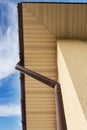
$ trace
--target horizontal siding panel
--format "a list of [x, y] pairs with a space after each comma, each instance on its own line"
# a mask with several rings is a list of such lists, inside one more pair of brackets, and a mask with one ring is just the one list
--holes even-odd
[[[44, 107], [44, 105], [37, 107], [39, 106], [32, 105], [34, 106], [30, 105], [27, 105], [27, 109], [26, 107], [27, 111], [27, 112], [31, 113], [29, 112], [40, 112], [41, 115], [44, 111], [44, 113], [49, 111], [49, 112], [53, 111], [51, 112], [55, 112], [55, 107], [53, 108], [52, 106], [54, 105], [50, 106], [52, 105], [47, 105], [47, 107]], [[40, 102], [39, 103], [40, 105]], [[35, 108], [35, 109], [34, 110], [34, 108]], [[39, 116], [39, 118], [40, 118], [40, 117]]]
[[[56, 68], [53, 68], [56, 66], [48, 66], [46, 69], [46, 66], [40, 67], [42, 66], [37, 66], [37, 69], [35, 66], [31, 66], [29, 67], [25, 67], [28, 68], [34, 71], [39, 73], [40, 72], [49, 72], [47, 73], [52, 72], [52, 73], [55, 72], [56, 74]], [[45, 67], [44, 69], [42, 68]]]
[[42, 128], [40, 127], [44, 128], [42, 127], [47, 128], [54, 128], [55, 127], [55, 123], [54, 125], [52, 124], [51, 126], [49, 123], [45, 125], [47, 126], [43, 126], [46, 124], [42, 123], [44, 124], [41, 124], [37, 123], [39, 124], [33, 123], [29, 123], [29, 129], [30, 127], [37, 128]]
[[23, 21], [24, 23], [24, 27], [28, 26], [29, 27], [37, 26], [43, 28], [45, 27], [41, 25], [43, 24], [39, 23], [38, 25], [38, 20], [30, 20], [28, 21]]
[[57, 130], [54, 128], [31, 128], [31, 130], [35, 129], [36, 130]]
[[[29, 122], [29, 126], [35, 128], [35, 126], [39, 128], [43, 127], [44, 126], [45, 128], [44, 124], [45, 126], [45, 123], [43, 119], [43, 124], [41, 123], [42, 124], [38, 123], [38, 124], [34, 122], [35, 123]], [[53, 128], [55, 126], [55, 122], [54, 124], [49, 124], [49, 122], [47, 123], [46, 124], [46, 128]], [[38, 118], [37, 120], [39, 121]]]
[[31, 37], [29, 36], [28, 38], [24, 37], [24, 42], [29, 42], [29, 41], [33, 42], [37, 41], [36, 42], [40, 41], [41, 43], [41, 41], [46, 42], [44, 41], [48, 42], [46, 41], [51, 42], [55, 42], [55, 39], [51, 38], [46, 38], [48, 37], [44, 38], [40, 38], [42, 37], [37, 38], [35, 37]]
[[41, 90], [37, 91], [36, 90], [38, 89], [34, 89], [32, 92], [31, 88], [27, 87], [26, 89], [26, 93], [30, 94], [28, 95], [33, 95], [33, 94], [37, 96], [38, 95], [54, 95], [54, 92], [50, 91], [41, 91], [43, 90], [39, 91]]
[[[39, 63], [39, 62], [32, 62], [33, 63], [29, 62], [24, 65], [28, 65], [29, 64], [31, 67], [32, 65], [36, 65], [37, 67], [38, 65], [45, 65], [45, 66], [48, 65], [49, 66], [50, 64], [55, 65], [55, 63], [54, 62], [51, 62], [49, 61], [49, 62], [44, 62], [43, 60], [42, 62]], [[52, 75], [54, 73], [52, 72], [52, 74], [51, 74], [53, 77], [54, 75]], [[44, 73], [43, 73], [44, 74]], [[56, 74], [55, 75], [56, 75]]]
[[[38, 83], [39, 84], [46, 85], [46, 86], [48, 85], [44, 84], [41, 82], [33, 78], [26, 75], [25, 76], [25, 83], [29, 82], [30, 81], [34, 84]], [[53, 77], [55, 78], [54, 75]]]
[[26, 100], [26, 104], [28, 101], [28, 105], [32, 106], [30, 105], [35, 106], [40, 106], [38, 105], [45, 107], [46, 107], [46, 105], [50, 106], [54, 105], [55, 107], [55, 102], [52, 102], [52, 103], [48, 101], [46, 102], [37, 102], [39, 101], [36, 102], [34, 101], [33, 105], [31, 101], [30, 103], [29, 100]]
[[35, 93], [40, 93], [41, 92], [46, 93], [50, 93], [54, 94], [54, 93], [53, 89], [49, 89], [51, 88], [47, 86], [48, 87], [36, 87], [38, 86], [33, 87], [29, 85], [29, 87], [27, 84], [26, 88], [26, 92], [27, 90], [32, 93], [34, 92]]
[[[45, 58], [42, 58], [42, 59], [40, 57], [38, 58], [37, 59], [34, 56], [33, 61], [32, 61], [32, 58], [30, 58], [30, 57], [26, 58], [26, 63], [29, 65], [29, 63], [27, 63], [27, 62], [44, 62], [45, 61], [45, 62], [51, 62], [52, 63], [52, 59], [48, 57], [48, 58], [45, 59]], [[56, 62], [56, 59], [53, 60], [53, 62]], [[29, 58], [29, 59], [28, 59]], [[30, 60], [29, 60], [30, 59]]]
[[[38, 126], [40, 125], [37, 126], [36, 124], [36, 128], [34, 125], [29, 125], [29, 128], [37, 129], [41, 129], [41, 127], [43, 128], [43, 125], [44, 127], [44, 130], [48, 129], [46, 130], [50, 129], [54, 129], [54, 126], [50, 126], [49, 128], [49, 125], [46, 125], [45, 127], [44, 125], [44, 123], [42, 126]], [[55, 128], [55, 130], [56, 130], [56, 129]]]
[[[28, 82], [28, 85], [26, 85], [26, 89], [32, 90], [35, 89], [33, 90], [38, 91], [39, 89], [39, 93], [41, 90], [42, 92], [45, 91], [49, 92], [53, 91], [52, 87], [50, 90], [50, 87], [46, 86], [43, 84], [44, 85], [40, 84], [35, 84]], [[30, 83], [30, 84], [29, 85], [29, 83]]]
[[[46, 86], [44, 84], [41, 84], [40, 82], [39, 83], [36, 82], [34, 84], [32, 80], [28, 81], [31, 82], [26, 84], [26, 88], [31, 86], [31, 87], [37, 88], [39, 86], [39, 88], [45, 88], [46, 89], [48, 86], [46, 85]], [[37, 83], [37, 84], [36, 83]], [[52, 89], [52, 88], [51, 88]]]
[[36, 90], [40, 89], [42, 92], [44, 88], [46, 92], [47, 91], [48, 91], [47, 87], [48, 88], [50, 88], [50, 89], [49, 90], [49, 91], [53, 91], [51, 90], [50, 90], [51, 88], [52, 90], [52, 88], [49, 87], [51, 86], [46, 86], [43, 84], [44, 85], [40, 84], [34, 84], [30, 81], [28, 84], [27, 86], [26, 84], [26, 89], [30, 89], [30, 87], [32, 91], [32, 88]]
[[[51, 58], [44, 59], [46, 58], [40, 59], [42, 58], [38, 59], [40, 58], [36, 59], [34, 57], [32, 61], [31, 57], [30, 60], [26, 60], [26, 61], [25, 65], [29, 65], [34, 63], [39, 65], [40, 64], [44, 64], [42, 65], [46, 64], [47, 66], [47, 63], [50, 67], [50, 65], [54, 65], [55, 66], [56, 59], [52, 60]], [[53, 61], [53, 62], [52, 63], [52, 61]]]
[[[25, 81], [27, 82], [26, 87], [27, 89], [27, 87], [40, 88], [46, 88], [44, 89], [48, 88], [48, 87], [48, 86], [44, 84], [39, 81], [39, 83], [36, 82], [36, 80], [34, 84], [32, 80], [28, 81], [30, 80]], [[49, 87], [51, 89], [53, 88], [51, 88]], [[37, 84], [36, 85], [36, 83], [37, 83]], [[50, 90], [50, 91], [51, 91], [52, 90]]]
[[[49, 58], [46, 58], [48, 59], [42, 58], [43, 59], [39, 58], [35, 59], [37, 58], [33, 58], [33, 61], [32, 58], [28, 57], [31, 59], [26, 59], [26, 63], [29, 64], [28, 62], [33, 62], [31, 63], [36, 62], [36, 63], [39, 62], [47, 62], [45, 63], [50, 62], [51, 63], [53, 62], [51, 61], [56, 62], [56, 59], [51, 60], [53, 59]], [[50, 63], [50, 65], [51, 65], [51, 64]], [[55, 64], [54, 63], [54, 65], [55, 65]]]
[[[43, 87], [44, 86], [45, 87], [46, 86], [46, 87], [49, 87], [46, 85], [42, 83], [40, 81], [36, 82], [37, 80], [34, 81], [32, 80], [33, 78], [30, 80], [30, 79], [26, 78], [26, 82], [28, 82], [28, 81], [31, 82], [32, 84], [30, 85], [35, 86], [36, 83], [37, 83], [37, 86], [39, 83], [40, 87], [42, 86]], [[51, 78], [51, 79], [56, 80], [56, 76], [53, 76], [52, 75], [48, 77]], [[33, 83], [33, 82], [35, 82]], [[38, 72], [39, 73], [39, 72]], [[44, 76], [45, 76], [45, 75]], [[45, 86], [44, 86], [45, 85]]]
[[[53, 76], [56, 77], [56, 74], [54, 73], [50, 74], [52, 73], [47, 73], [43, 72], [43, 75], [47, 77]], [[42, 72], [39, 72], [39, 74], [42, 74]]]
[[23, 29], [37, 29], [41, 30], [45, 27], [38, 25], [29, 25], [31, 26], [26, 25], [26, 22], [23, 27]]
[[47, 120], [51, 120], [52, 117], [52, 120], [55, 120], [55, 116], [56, 118], [55, 114], [54, 116], [55, 112], [51, 113], [50, 112], [48, 113], [44, 113], [38, 112], [40, 113], [36, 112], [38, 113], [33, 112], [35, 113], [31, 113], [26, 116], [32, 119], [32, 117], [34, 121], [36, 118], [41, 118], [43, 121], [46, 117]]
[[[52, 74], [51, 73], [43, 73], [44, 76], [48, 77], [48, 78], [54, 79], [54, 77], [56, 77], [56, 74], [54, 74], [52, 73]], [[39, 74], [42, 74], [42, 72], [39, 72]], [[51, 77], [52, 76], [52, 78]], [[53, 75], [52, 74], [53, 74]]]
[[[33, 120], [35, 122], [36, 119], [36, 123], [38, 123], [38, 122], [42, 122], [42, 124], [46, 123], [47, 125], [48, 123], [55, 124], [55, 118], [50, 119], [50, 118], [36, 118], [34, 117], [34, 118], [28, 118], [28, 120], [30, 123], [34, 123], [32, 121]], [[47, 115], [44, 113], [44, 115]], [[39, 114], [39, 113], [38, 113]], [[41, 113], [40, 114], [41, 114]], [[32, 120], [31, 120], [32, 119]], [[40, 124], [40, 123], [39, 124]]]
[[[29, 128], [39, 128], [39, 130], [42, 126], [43, 129], [43, 127], [47, 129], [48, 128], [54, 128], [55, 124], [54, 125], [52, 124], [51, 126], [48, 122], [45, 126], [45, 122], [43, 120], [43, 124], [41, 123], [42, 124], [38, 123], [39, 124], [33, 123], [29, 123]], [[39, 120], [38, 119], [38, 121], [39, 121]]]
[[30, 102], [35, 103], [36, 101], [40, 103], [41, 102], [55, 102], [55, 98], [43, 98], [35, 97], [27, 98], [26, 96], [26, 100]]
[[45, 53], [43, 54], [32, 54], [34, 55], [30, 54], [28, 55], [26, 54], [25, 53], [24, 57], [26, 60], [26, 61], [30, 59], [28, 58], [37, 58], [35, 59], [42, 58], [48, 58], [46, 59], [51, 58], [55, 59], [53, 58], [55, 58], [55, 54], [52, 54], [48, 55]]
[[[30, 64], [38, 65], [42, 65], [40, 64], [45, 65], [50, 65], [48, 66], [53, 65], [55, 65], [56, 59], [52, 60], [53, 59], [43, 59], [45, 58], [41, 59], [36, 59], [34, 58], [33, 60], [31, 59], [27, 61], [27, 59], [25, 65], [29, 65], [27, 64], [32, 65]], [[53, 62], [52, 63], [52, 61], [53, 61]]]
[[[48, 102], [46, 104], [45, 103], [41, 104], [41, 102], [36, 102], [36, 105], [34, 101], [32, 106], [32, 104], [28, 104], [28, 99], [27, 102], [26, 102], [28, 105], [27, 105], [27, 109], [32, 109], [35, 110], [36, 113], [37, 109], [39, 109], [40, 108], [40, 110], [43, 110], [44, 108], [46, 110], [52, 109], [53, 110], [55, 109], [55, 104], [51, 104], [51, 102], [50, 103]], [[54, 105], [54, 108], [53, 105]], [[39, 104], [39, 105], [38, 104]], [[41, 104], [41, 105], [40, 104]], [[35, 109], [34, 109], [35, 108]], [[40, 112], [40, 111], [39, 111]], [[55, 112], [55, 111], [54, 112]]]
[[33, 97], [37, 97], [42, 98], [40, 97], [45, 98], [49, 97], [47, 98], [53, 98], [54, 96], [54, 94], [42, 93], [44, 92], [40, 93], [30, 93], [27, 89], [26, 92], [26, 97], [29, 98]]
[[31, 49], [31, 50], [36, 49], [40, 50], [38, 49], [45, 49], [45, 50], [49, 49], [53, 49], [53, 51], [56, 51], [56, 47], [52, 46], [54, 45], [51, 45], [47, 44], [49, 45], [43, 44], [45, 45], [37, 44], [39, 45], [31, 44], [30, 45], [26, 45], [23, 47], [27, 50]]
[[46, 108], [46, 105], [50, 106], [54, 105], [55, 107], [55, 102], [53, 101], [51, 102], [50, 100], [44, 101], [43, 99], [43, 103], [41, 99], [40, 102], [37, 97], [37, 100], [32, 100], [33, 104], [30, 102], [29, 101], [31, 100], [26, 99], [26, 103], [28, 103], [28, 105], [32, 105], [33, 106], [38, 105], [36, 106], [42, 105], [43, 107], [43, 104]]
[[[27, 88], [28, 86], [31, 87], [37, 87], [35, 88], [39, 87], [44, 88], [48, 88], [52, 90], [54, 90], [50, 87], [47, 87], [49, 86], [39, 81], [37, 81], [37, 80], [32, 78], [31, 80], [27, 78], [26, 77], [25, 83]], [[54, 76], [53, 78], [55, 78]]]
[[[57, 80], [57, 76], [48, 76], [48, 78], [50, 78], [54, 80]], [[27, 77], [26, 74], [25, 76]], [[34, 84], [36, 83], [31, 83]], [[43, 86], [42, 84], [41, 86]], [[33, 79], [33, 78], [32, 77], [32, 79]], [[27, 79], [27, 81], [28, 81], [28, 80]], [[32, 81], [32, 80], [31, 79], [31, 81]], [[34, 80], [34, 82], [35, 82], [35, 81]]]
[[36, 130], [57, 130], [54, 128], [31, 128], [31, 130], [35, 129]]
[[[55, 117], [54, 118], [51, 117], [51, 118], [46, 118], [46, 117], [45, 118], [31, 118], [33, 120], [33, 122], [31, 120], [29, 120], [29, 123], [30, 125], [37, 126], [39, 125], [39, 126], [42, 126], [45, 125], [46, 128], [48, 128], [49, 125], [49, 129], [52, 126], [54, 127], [56, 124], [55, 124]], [[35, 120], [37, 120], [36, 122]], [[40, 123], [42, 123], [40, 124]], [[28, 117], [29, 118], [29, 117]], [[51, 119], [52, 118], [52, 119]], [[47, 127], [46, 126], [47, 126]]]
[[32, 13], [30, 12], [26, 12], [25, 14], [24, 10], [22, 14], [23, 16], [23, 20], [24, 18], [25, 17], [32, 17]]
[[[44, 85], [40, 84], [34, 84], [30, 81], [28, 84], [27, 86], [26, 84], [26, 89], [27, 89], [31, 90], [29, 89], [33, 90], [34, 88], [35, 91], [39, 91], [38, 90], [42, 92], [44, 91], [43, 89], [45, 89], [46, 92], [47, 90], [48, 92], [53, 90], [48, 89], [50, 90], [46, 89], [49, 87], [47, 86], [46, 86], [43, 84]], [[31, 83], [30, 84], [30, 82], [31, 82]]]
[[[53, 75], [49, 73], [47, 74], [48, 73], [44, 73], [43, 75], [54, 80], [56, 79], [56, 75], [55, 74]], [[39, 74], [42, 74], [40, 71]], [[31, 80], [31, 82], [32, 82], [32, 81]]]
[[[40, 82], [36, 84], [36, 82], [34, 83], [32, 81], [26, 81], [28, 83], [26, 84], [26, 89], [29, 89], [29, 90], [31, 89], [31, 90], [33, 89], [36, 91], [39, 89], [39, 93], [41, 89], [41, 92], [43, 92], [43, 89], [44, 91], [49, 92], [49, 91], [53, 93], [54, 93], [53, 90], [51, 87]], [[45, 89], [45, 90], [44, 89]]]
[[27, 22], [28, 23], [30, 21], [36, 21], [36, 18], [31, 15], [33, 14], [29, 13], [30, 16], [25, 16], [23, 15], [24, 22], [26, 23]]
[[49, 31], [48, 30], [44, 28], [45, 29], [38, 29], [38, 32], [37, 29], [31, 29], [33, 28], [29, 29], [24, 29], [24, 35], [25, 33], [28, 34], [44, 34], [42, 35], [47, 34], [48, 34]]
[[[38, 33], [34, 34], [36, 33], [31, 34], [33, 33], [27, 34], [25, 32], [24, 37], [27, 38], [31, 37], [34, 38], [51, 38], [51, 35], [47, 33], [46, 35], [46, 33], [44, 34], [39, 33], [38, 35]], [[53, 37], [53, 36], [52, 35], [52, 37]], [[54, 40], [55, 40], [55, 39], [54, 38]]]
[[[34, 45], [34, 44], [38, 46], [38, 45], [42, 45], [43, 46], [42, 44], [48, 45], [51, 46], [49, 45], [54, 44], [55, 49], [56, 47], [56, 40], [54, 38], [54, 43], [52, 39], [51, 41], [52, 37], [49, 41], [45, 41], [43, 40], [44, 38], [42, 38], [42, 41], [37, 40], [39, 41], [35, 41], [25, 42], [25, 45], [23, 46], [31, 44]], [[50, 38], [45, 38], [47, 39], [48, 39]]]
[[50, 51], [53, 49], [46, 50], [48, 49], [39, 49], [41, 50], [37, 49], [32, 49], [34, 50], [25, 50], [25, 52], [28, 56], [31, 52], [31, 54], [45, 54], [43, 53], [50, 54], [56, 54], [56, 51]]

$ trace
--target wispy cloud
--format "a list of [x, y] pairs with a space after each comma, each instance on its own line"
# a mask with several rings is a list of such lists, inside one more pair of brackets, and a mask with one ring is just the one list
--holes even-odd
[[17, 123], [19, 124], [17, 125], [22, 126], [22, 123], [20, 122]]
[[10, 1], [8, 0], [0, 0], [0, 3], [8, 3]]
[[[17, 9], [16, 5], [12, 3], [5, 0], [4, 0], [1, 6], [0, 7], [1, 14], [0, 19], [1, 20], [0, 25], [0, 79], [4, 78], [9, 75], [9, 74], [14, 73], [15, 69], [14, 70], [15, 65], [18, 61], [18, 35], [17, 31], [18, 33], [17, 20]], [[5, 8], [2, 7], [6, 6], [5, 7]], [[1, 0], [0, 2], [1, 4]], [[4, 29], [4, 33], [3, 31]]]
[[0, 105], [0, 117], [4, 117], [13, 116], [20, 116], [21, 114], [21, 110], [20, 105], [14, 104], [11, 104], [7, 105]]

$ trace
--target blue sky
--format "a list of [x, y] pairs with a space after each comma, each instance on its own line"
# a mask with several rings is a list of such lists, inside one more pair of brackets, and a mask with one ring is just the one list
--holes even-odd
[[13, 2], [15, 1], [5, 0], [0, 0], [0, 130], [21, 130], [21, 115], [20, 98], [20, 88], [19, 73], [14, 69], [15, 65], [18, 61], [19, 60], [18, 53], [18, 34], [17, 11], [17, 7], [16, 3]]
[[[22, 126], [21, 125], [21, 115], [20, 98], [20, 87], [19, 74], [14, 68], [16, 64], [19, 60], [18, 51], [18, 28], [17, 11], [17, 2], [23, 1], [21, 0], [0, 0], [0, 130], [21, 130]], [[86, 0], [65, 0], [59, 0], [61, 2], [65, 2], [63, 1], [70, 2], [87, 2]], [[38, 0], [42, 2], [49, 1], [49, 0], [42, 0], [44, 1]], [[56, 2], [57, 2], [59, 1], [58, 0], [54, 0]], [[36, 0], [34, 0], [32, 1], [38, 1]], [[52, 2], [54, 1], [52, 0], [50, 0]], [[28, 1], [30, 0], [26, 0]]]

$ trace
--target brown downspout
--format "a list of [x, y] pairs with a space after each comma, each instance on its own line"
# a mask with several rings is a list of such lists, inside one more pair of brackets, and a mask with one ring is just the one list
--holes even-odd
[[54, 88], [55, 92], [55, 96], [56, 106], [56, 116], [57, 130], [67, 130], [66, 122], [65, 117], [63, 103], [61, 91], [60, 84], [57, 82], [51, 79], [39, 74], [35, 72], [25, 68], [20, 65], [20, 63], [18, 63], [15, 68], [21, 72], [22, 73], [32, 77], [40, 81], [40, 82], [44, 82], [43, 83], [48, 85], [53, 88]]

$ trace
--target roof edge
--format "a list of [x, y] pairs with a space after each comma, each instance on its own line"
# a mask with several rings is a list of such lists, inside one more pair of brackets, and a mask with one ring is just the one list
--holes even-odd
[[42, 1], [43, 2], [39, 1], [35, 2], [37, 1], [32, 1], [28, 2], [30, 1], [24, 1], [26, 2], [21, 2], [17, 4], [28, 3], [40, 3], [47, 4], [45, 3], [52, 4], [87, 4], [87, 2], [83, 1], [85, 2], [78, 2], [80, 1], [76, 2], [73, 1], [69, 2], [55, 2], [57, 1], [49, 2], [51, 1], [48, 2], [44, 1], [46, 2]]
[[22, 65], [23, 67], [24, 65], [24, 49], [23, 40], [24, 42], [23, 37], [23, 25], [22, 12], [22, 3], [18, 3], [18, 19], [19, 33], [19, 51], [20, 61]]
[[[23, 36], [23, 21], [22, 17], [23, 19], [22, 14], [22, 3], [18, 3], [18, 19], [19, 33], [19, 56], [21, 65], [24, 66], [24, 48], [23, 41], [24, 43]], [[25, 130], [26, 130], [26, 112], [25, 97], [25, 81], [24, 74], [20, 73], [20, 77], [21, 91], [21, 105], [22, 119], [22, 129]]]

